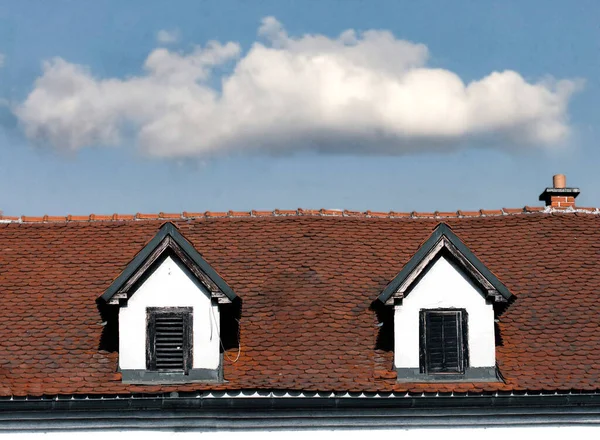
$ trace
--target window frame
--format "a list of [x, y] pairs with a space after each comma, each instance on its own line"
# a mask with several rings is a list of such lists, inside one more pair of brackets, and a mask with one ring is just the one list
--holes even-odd
[[[182, 373], [187, 375], [192, 368], [193, 364], [193, 307], [146, 307], [146, 370], [160, 373]], [[183, 369], [157, 369], [156, 364], [156, 315], [181, 315], [183, 319]]]
[[[468, 332], [468, 315], [466, 309], [460, 308], [440, 308], [436, 309], [421, 309], [419, 315], [419, 353], [420, 373], [433, 376], [463, 376], [469, 367]], [[432, 371], [428, 361], [427, 332], [427, 314], [453, 315], [458, 317], [456, 319], [460, 327], [457, 332], [459, 361], [458, 370], [448, 371]]]

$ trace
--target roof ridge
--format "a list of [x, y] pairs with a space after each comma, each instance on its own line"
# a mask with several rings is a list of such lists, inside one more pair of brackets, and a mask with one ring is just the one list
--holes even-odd
[[242, 211], [212, 212], [213, 211], [170, 213], [160, 212], [156, 214], [146, 214], [142, 213], [102, 215], [98, 214], [80, 215], [52, 216], [47, 215], [39, 216], [3, 216], [0, 212], [0, 223], [42, 223], [75, 222], [122, 221], [163, 220], [186, 220], [202, 218], [231, 218], [254, 217], [325, 216], [342, 217], [377, 218], [408, 218], [417, 219], [428, 218], [432, 219], [486, 217], [530, 214], [539, 213], [547, 214], [566, 213], [600, 214], [600, 208], [577, 207], [573, 208], [562, 208], [524, 206], [523, 208], [503, 208], [495, 210], [487, 210], [467, 211], [459, 210], [452, 212], [442, 212], [438, 211], [430, 212], [399, 212], [393, 211], [385, 212], [340, 210], [342, 209], [324, 209], [316, 210], [299, 208], [295, 210], [285, 210], [275, 209], [271, 211], [260, 211], [256, 210]]

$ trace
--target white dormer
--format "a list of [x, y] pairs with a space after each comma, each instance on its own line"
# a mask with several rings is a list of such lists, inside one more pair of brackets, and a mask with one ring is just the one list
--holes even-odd
[[394, 306], [394, 365], [400, 381], [412, 382], [427, 381], [498, 381], [495, 356], [495, 303], [507, 302], [513, 297], [506, 288], [481, 262], [445, 224], [441, 224], [378, 298], [386, 304]]
[[135, 383], [179, 383], [222, 380], [220, 341], [220, 315], [219, 304], [229, 303], [237, 297], [230, 288], [170, 222], [162, 226], [158, 234], [145, 246], [107, 290], [102, 297], [107, 303], [119, 306], [119, 366], [124, 382]]

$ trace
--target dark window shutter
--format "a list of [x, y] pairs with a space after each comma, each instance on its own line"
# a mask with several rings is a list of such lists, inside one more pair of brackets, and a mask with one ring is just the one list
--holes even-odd
[[465, 332], [466, 328], [463, 321], [463, 310], [447, 310], [429, 311], [421, 312], [421, 352], [422, 370], [426, 373], [463, 373], [465, 368], [466, 340]]
[[147, 339], [146, 350], [147, 370], [156, 370], [155, 342], [155, 329], [156, 313], [148, 313], [147, 318]]
[[183, 371], [187, 373], [191, 367], [192, 363], [192, 359], [191, 334], [192, 316], [190, 312], [185, 312], [167, 311], [170, 309], [154, 309], [148, 312], [148, 328], [147, 367], [149, 370], [162, 371]]

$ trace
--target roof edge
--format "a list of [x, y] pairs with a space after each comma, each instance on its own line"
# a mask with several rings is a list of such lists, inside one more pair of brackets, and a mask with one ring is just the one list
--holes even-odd
[[472, 396], [425, 395], [419, 396], [371, 398], [333, 398], [329, 397], [285, 398], [233, 398], [207, 399], [200, 397], [174, 397], [70, 400], [57, 399], [0, 401], [0, 407], [4, 415], [0, 420], [0, 431], [36, 431], [59, 430], [63, 431], [137, 429], [213, 430], [258, 429], [282, 430], [315, 429], [386, 429], [470, 427], [542, 426], [571, 424], [579, 426], [596, 426], [600, 424], [600, 395], [570, 395]]

